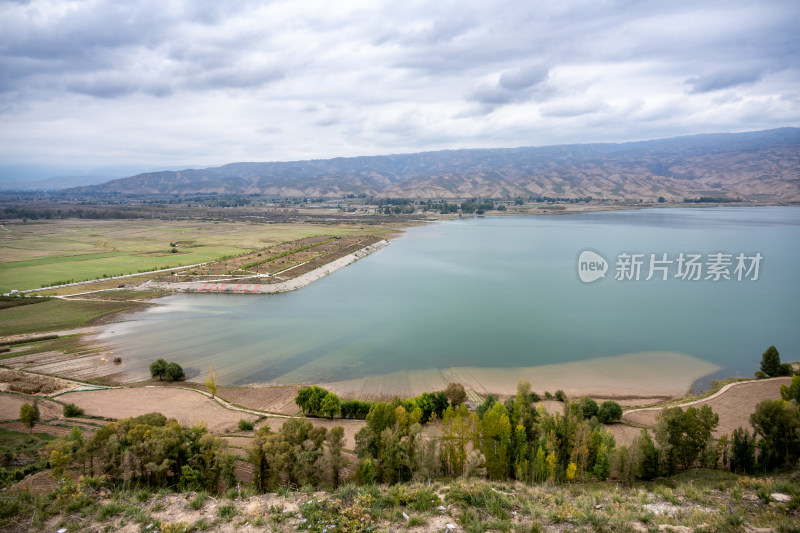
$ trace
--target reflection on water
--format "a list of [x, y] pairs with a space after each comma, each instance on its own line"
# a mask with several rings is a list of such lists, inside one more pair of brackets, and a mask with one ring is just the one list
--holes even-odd
[[[274, 295], [177, 295], [159, 300], [161, 307], [133, 315], [130, 322], [108, 325], [103, 336], [124, 358], [127, 372], [146, 378], [149, 362], [161, 356], [200, 373], [213, 364], [221, 384], [329, 382], [400, 371], [458, 367], [528, 367], [640, 352], [665, 351], [686, 354], [720, 367], [723, 374], [751, 376], [766, 346], [777, 345], [784, 360], [800, 360], [800, 304], [796, 274], [800, 256], [800, 209], [787, 207], [759, 208], [659, 209], [568, 216], [472, 218], [413, 228], [388, 247], [297, 292]], [[613, 281], [614, 258], [622, 251], [647, 253], [711, 252], [760, 252], [764, 258], [758, 282]], [[598, 251], [612, 263], [608, 278], [588, 285], [578, 281], [575, 258], [586, 247]]]

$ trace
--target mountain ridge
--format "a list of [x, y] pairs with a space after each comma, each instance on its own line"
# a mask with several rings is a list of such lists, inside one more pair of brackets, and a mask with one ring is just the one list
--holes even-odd
[[635, 142], [558, 145], [534, 147], [466, 149], [384, 155], [278, 162], [237, 162], [215, 167], [144, 173], [98, 185], [74, 188], [70, 192], [136, 194], [183, 194], [206, 193], [259, 194], [280, 197], [339, 197], [349, 194], [365, 194], [369, 196], [444, 199], [476, 197], [502, 198], [540, 196], [651, 200], [660, 196], [673, 200], [703, 196], [710, 196], [760, 201], [800, 201], [800, 128], [781, 128], [756, 132], [707, 134]]

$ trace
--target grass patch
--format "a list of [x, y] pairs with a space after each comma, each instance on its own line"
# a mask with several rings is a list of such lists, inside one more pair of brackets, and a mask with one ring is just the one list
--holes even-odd
[[229, 521], [233, 519], [238, 513], [234, 504], [230, 503], [221, 505], [217, 510], [217, 514], [221, 519], [225, 521]]
[[[51, 285], [58, 281], [96, 279], [211, 261], [256, 250], [283, 242], [320, 235], [344, 235], [369, 233], [379, 235], [390, 233], [392, 229], [382, 226], [291, 224], [261, 224], [197, 221], [176, 221], [154, 220], [99, 221], [66, 219], [29, 224], [10, 223], [5, 225], [9, 231], [4, 236], [5, 253], [0, 261], [0, 293], [8, 292], [12, 289], [25, 290]], [[169, 242], [192, 242], [192, 246], [179, 246], [179, 253], [169, 253]]]
[[26, 476], [46, 469], [48, 464], [48, 456], [43, 449], [57, 437], [42, 433], [21, 433], [0, 427], [0, 487], [6, 487], [22, 479]]
[[60, 351], [66, 353], [74, 353], [82, 350], [83, 347], [80, 341], [80, 335], [69, 335], [50, 340], [33, 342], [24, 346], [24, 349], [18, 349], [17, 351], [0, 355], [0, 359], [6, 359], [20, 356], [29, 355], [50, 351]]
[[205, 503], [208, 496], [206, 492], [198, 492], [195, 496], [189, 503], [189, 507], [193, 510], [197, 511], [201, 509]]
[[83, 301], [49, 300], [38, 305], [18, 307], [0, 310], [0, 336], [50, 331], [83, 327], [102, 317], [113, 313], [135, 309], [142, 308], [143, 304], [132, 302], [103, 302]]
[[10, 308], [33, 304], [40, 303], [47, 300], [47, 298], [34, 298], [14, 296], [0, 296], [0, 310]]

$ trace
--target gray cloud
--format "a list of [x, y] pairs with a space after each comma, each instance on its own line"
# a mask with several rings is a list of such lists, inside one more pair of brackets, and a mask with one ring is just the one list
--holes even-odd
[[[466, 147], [505, 146], [636, 139], [719, 130], [740, 130], [800, 124], [800, 41], [796, 29], [800, 6], [796, 0], [675, 0], [667, 2], [568, 0], [475, 2], [442, 2], [425, 5], [372, 2], [210, 1], [110, 0], [0, 2], [0, 161], [15, 163], [121, 164], [146, 161], [158, 164], [323, 157]], [[279, 130], [265, 147], [262, 134]]]
[[744, 84], [753, 83], [762, 79], [765, 73], [759, 69], [753, 70], [737, 70], [721, 72], [714, 72], [687, 79], [685, 83], [689, 86], [691, 93], [704, 93], [738, 86]]

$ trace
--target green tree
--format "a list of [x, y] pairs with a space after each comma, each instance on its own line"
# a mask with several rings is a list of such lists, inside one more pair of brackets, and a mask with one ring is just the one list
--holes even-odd
[[800, 410], [794, 405], [782, 400], [765, 400], [756, 405], [755, 412], [750, 415], [750, 422], [758, 435], [762, 437], [760, 462], [767, 469], [778, 467], [785, 464], [794, 465], [800, 457]]
[[325, 454], [325, 461], [334, 489], [339, 487], [342, 470], [350, 463], [343, 453], [344, 447], [344, 429], [340, 426], [334, 426], [328, 433], [326, 438], [327, 444], [327, 448]]
[[637, 455], [639, 460], [638, 465], [635, 466], [635, 470], [638, 477], [645, 480], [652, 480], [659, 476], [659, 454], [649, 434], [646, 429], [642, 429], [637, 443], [638, 449]]
[[509, 418], [505, 406], [496, 402], [484, 415], [480, 423], [481, 449], [486, 461], [487, 474], [492, 479], [503, 479], [507, 477], [510, 465], [511, 429]]
[[271, 433], [269, 426], [270, 425], [266, 424], [255, 433], [251, 446], [247, 448], [247, 456], [250, 462], [253, 466], [253, 483], [256, 490], [261, 493], [265, 493], [269, 489], [270, 477], [270, 464], [267, 456], [265, 447], [267, 440]]
[[356, 478], [359, 484], [364, 485], [374, 485], [377, 481], [374, 462], [371, 457], [365, 457], [360, 462], [356, 474]]
[[602, 403], [598, 409], [597, 416], [599, 421], [604, 424], [610, 424], [619, 421], [622, 416], [622, 408], [618, 403], [611, 400], [607, 400]]
[[463, 403], [466, 399], [466, 393], [465, 389], [463, 385], [459, 383], [449, 383], [446, 388], [444, 392], [445, 395], [453, 407], [457, 407]]
[[175, 362], [171, 362], [166, 365], [165, 374], [166, 378], [170, 381], [177, 381], [183, 379], [185, 376], [184, 372], [181, 366]]
[[478, 417], [482, 419], [484, 414], [488, 410], [497, 402], [497, 398], [495, 398], [492, 394], [488, 394], [483, 402], [476, 408], [476, 412]]
[[209, 366], [209, 369], [207, 377], [204, 382], [212, 396], [212, 398], [216, 396], [217, 392], [218, 384], [218, 377], [216, 372], [213, 367], [214, 366]]
[[329, 416], [332, 420], [335, 415], [339, 414], [341, 410], [341, 403], [339, 398], [336, 394], [329, 392], [322, 400], [319, 411], [319, 414]]
[[371, 407], [366, 419], [366, 425], [359, 430], [355, 437], [356, 441], [356, 452], [359, 458], [370, 457], [376, 458], [379, 454], [381, 435], [384, 429], [394, 427], [396, 421], [395, 416], [395, 410], [392, 404], [383, 402], [375, 402]]
[[714, 413], [707, 404], [698, 409], [689, 406], [685, 411], [679, 407], [663, 409], [658, 415], [655, 431], [657, 440], [662, 449], [662, 458], [666, 460], [668, 473], [673, 474], [679, 463], [685, 469], [691, 468], [708, 444], [719, 421], [718, 415]]
[[733, 431], [730, 458], [729, 464], [731, 472], [751, 474], [755, 472], [755, 452], [756, 448], [755, 435], [751, 435], [746, 429], [740, 427]]
[[31, 432], [36, 423], [40, 421], [40, 412], [38, 406], [38, 400], [34, 400], [32, 404], [25, 403], [20, 406], [20, 420], [29, 430]]
[[770, 377], [774, 377], [779, 375], [781, 368], [781, 363], [779, 353], [774, 345], [767, 348], [765, 352], [763, 353], [760, 367], [762, 372], [763, 372]]
[[794, 401], [800, 405], [800, 375], [794, 375], [792, 379], [790, 386], [782, 385], [780, 389], [782, 399], [786, 401]]
[[582, 399], [580, 403], [583, 419], [590, 419], [594, 416], [597, 416], [599, 408], [595, 400], [587, 397]]
[[160, 358], [155, 361], [151, 363], [150, 367], [151, 377], [161, 380], [165, 377], [166, 373], [167, 362], [164, 359]]

